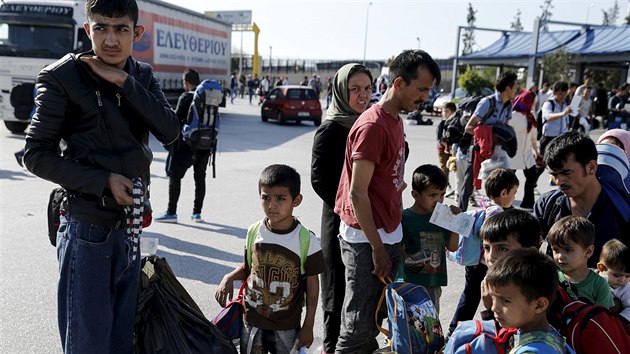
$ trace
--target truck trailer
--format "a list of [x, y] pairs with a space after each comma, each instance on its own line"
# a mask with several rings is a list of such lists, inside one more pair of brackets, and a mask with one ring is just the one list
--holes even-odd
[[[23, 132], [30, 120], [33, 106], [32, 99], [36, 77], [41, 69], [59, 59], [69, 52], [79, 53], [91, 50], [91, 43], [82, 26], [87, 20], [84, 1], [68, 0], [0, 0], [0, 117], [11, 132], [18, 133]], [[158, 0], [137, 0], [139, 11], [138, 24], [145, 26], [145, 32], [139, 41], [134, 44], [132, 56], [151, 65], [167, 97], [175, 98], [183, 91], [182, 74], [187, 67], [199, 71], [201, 79], [214, 79], [225, 82], [229, 79], [231, 44], [231, 25], [215, 18]]]

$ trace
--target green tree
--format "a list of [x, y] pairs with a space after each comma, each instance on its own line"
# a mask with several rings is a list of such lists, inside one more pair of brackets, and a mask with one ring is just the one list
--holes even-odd
[[544, 72], [544, 81], [551, 83], [562, 80], [563, 81], [571, 81], [571, 71], [573, 68], [573, 61], [575, 56], [569, 53], [563, 48], [544, 56], [541, 59]]
[[617, 0], [615, 0], [613, 7], [607, 10], [602, 10], [603, 19], [602, 21], [602, 25], [609, 26], [615, 26], [618, 18], [619, 16], [620, 8], [618, 4]]
[[628, 14], [625, 18], [625, 23], [626, 25], [630, 25], [630, 2], [629, 0], [628, 9]]
[[544, 4], [540, 6], [542, 13], [540, 17], [540, 22], [541, 20], [542, 25], [541, 29], [544, 31], [548, 31], [548, 25], [547, 21], [550, 20], [552, 15], [551, 10], [554, 7], [552, 3], [552, 0], [544, 0]]
[[481, 93], [481, 89], [485, 87], [492, 87], [493, 83], [489, 80], [483, 77], [480, 73], [475, 70], [473, 70], [468, 66], [466, 70], [458, 79], [458, 86], [462, 88], [467, 94], [472, 95], [477, 95]]
[[511, 22], [511, 29], [517, 32], [519, 32], [523, 31], [523, 27], [521, 21], [521, 10], [519, 9], [518, 8], [513, 22]]
[[463, 48], [462, 53], [463, 55], [468, 54], [473, 52], [473, 48], [475, 44], [474, 27], [476, 19], [475, 15], [477, 11], [473, 8], [471, 3], [469, 1], [468, 8], [467, 20], [468, 26], [464, 31], [463, 38]]

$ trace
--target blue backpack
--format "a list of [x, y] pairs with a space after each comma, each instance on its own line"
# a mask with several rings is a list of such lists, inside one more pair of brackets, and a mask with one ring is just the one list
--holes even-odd
[[498, 332], [494, 320], [471, 320], [459, 322], [445, 346], [444, 354], [506, 354], [509, 350], [509, 342], [512, 336], [517, 332], [517, 328], [500, 329]]
[[381, 279], [386, 284], [376, 309], [381, 308], [384, 298], [386, 299], [389, 327], [389, 331], [384, 329], [378, 323], [378, 311], [376, 311], [375, 318], [379, 330], [389, 338], [391, 349], [399, 354], [432, 354], [438, 352], [444, 346], [444, 338], [438, 315], [434, 305], [424, 287], [413, 284], [401, 282], [388, 283]]

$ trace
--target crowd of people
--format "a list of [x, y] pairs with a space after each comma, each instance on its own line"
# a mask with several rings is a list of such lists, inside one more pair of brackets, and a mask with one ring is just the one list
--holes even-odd
[[[426, 102], [432, 89], [442, 81], [439, 67], [429, 54], [421, 50], [405, 50], [391, 61], [388, 82], [378, 103], [369, 106], [374, 81], [368, 68], [358, 63], [341, 67], [329, 83], [330, 101], [325, 120], [316, 131], [312, 149], [311, 184], [323, 203], [319, 238], [292, 214], [302, 202], [300, 174], [290, 166], [272, 163], [262, 171], [258, 183], [259, 200], [264, 216], [251, 225], [252, 242], [245, 247], [243, 263], [224, 276], [214, 297], [223, 306], [234, 296], [234, 280], [243, 282], [244, 321], [240, 341], [241, 353], [283, 353], [312, 344], [316, 309], [320, 305], [324, 314], [323, 353], [372, 353], [379, 348], [375, 318], [384, 319], [377, 306], [384, 279], [396, 279], [424, 286], [438, 312], [443, 287], [448, 285], [446, 251], [457, 251], [460, 235], [430, 223], [431, 214], [447, 193], [450, 153], [458, 159], [458, 206], [449, 207], [453, 215], [467, 210], [472, 192], [483, 183], [490, 202], [484, 205], [485, 217], [478, 236], [483, 244], [483, 262], [466, 268], [465, 287], [446, 336], [450, 336], [462, 322], [473, 318], [480, 303], [484, 309], [479, 315], [515, 332], [514, 354], [529, 340], [548, 346], [539, 353], [568, 353], [564, 340], [546, 319], [558, 284], [567, 281], [576, 296], [611, 309], [627, 322], [630, 309], [630, 211], [627, 177], [597, 173], [608, 160], [600, 158], [600, 150], [619, 158], [613, 169], [630, 165], [630, 133], [624, 129], [629, 84], [622, 85], [610, 102], [609, 126], [613, 127], [595, 142], [580, 130], [582, 115], [571, 118], [572, 109], [565, 99], [570, 85], [556, 81], [550, 91], [520, 90], [515, 73], [505, 72], [498, 76], [495, 94], [481, 100], [463, 127], [471, 142], [438, 145], [440, 167], [429, 163], [415, 168], [409, 185], [404, 180], [408, 149], [401, 112], [414, 112]], [[57, 240], [60, 275], [58, 290], [58, 323], [63, 352], [133, 353], [135, 312], [141, 257], [134, 226], [148, 194], [150, 156], [148, 132], [169, 148], [169, 206], [160, 221], [174, 221], [182, 176], [193, 165], [196, 185], [193, 221], [200, 221], [208, 157], [183, 145], [177, 133], [200, 75], [189, 69], [183, 76], [186, 89], [174, 111], [167, 102], [149, 66], [131, 58], [132, 46], [143, 34], [135, 1], [88, 0], [86, 31], [92, 42], [93, 52], [79, 55], [70, 54], [42, 70], [37, 80], [36, 110], [26, 140], [24, 163], [33, 174], [67, 188]], [[490, 156], [482, 150], [497, 151], [493, 136], [502, 133], [510, 125], [517, 142], [513, 166], [496, 167], [479, 180], [479, 170]], [[251, 102], [255, 89], [265, 93], [273, 85], [286, 84], [283, 80], [231, 78], [232, 98], [247, 87]], [[557, 188], [534, 199], [535, 183], [545, 167]], [[519, 206], [513, 205], [520, 182], [515, 173], [516, 168], [525, 171], [525, 196]], [[587, 81], [574, 92], [587, 103], [593, 94]], [[457, 105], [447, 104], [445, 118], [456, 113]], [[403, 192], [411, 193], [413, 205], [403, 205]], [[315, 88], [320, 79], [315, 76], [305, 83]], [[429, 257], [418, 259], [416, 254], [428, 250]], [[533, 117], [541, 110], [542, 125]], [[535, 137], [536, 129], [543, 132], [539, 142]], [[63, 139], [63, 156], [57, 151]], [[589, 110], [579, 105], [580, 114]]]

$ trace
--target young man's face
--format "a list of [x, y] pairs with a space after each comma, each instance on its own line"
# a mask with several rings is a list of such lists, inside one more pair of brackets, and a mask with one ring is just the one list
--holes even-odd
[[412, 195], [415, 201], [415, 205], [421, 212], [426, 213], [432, 213], [437, 203], [443, 203], [446, 191], [445, 187], [444, 190], [434, 186], [430, 186], [419, 192], [412, 190]]
[[593, 253], [594, 246], [592, 245], [585, 248], [579, 244], [572, 241], [568, 241], [567, 244], [559, 245], [552, 245], [553, 259], [563, 273], [569, 275], [578, 274], [576, 273], [588, 268], [587, 263], [588, 259]]
[[597, 162], [593, 160], [584, 166], [575, 160], [574, 154], [570, 153], [561, 168], [556, 170], [549, 168], [549, 174], [554, 177], [559, 188], [567, 197], [576, 197], [584, 194], [587, 190], [593, 186], [592, 183], [595, 179], [595, 174], [597, 166]]
[[406, 84], [403, 79], [399, 77], [395, 80], [394, 85], [398, 98], [400, 106], [399, 108], [408, 112], [414, 111], [427, 101], [429, 96], [430, 91], [433, 86], [434, 79], [432, 74], [424, 65], [420, 65], [417, 69], [416, 79], [410, 80], [409, 84]]
[[553, 91], [553, 92], [556, 102], [557, 102], [561, 103], [564, 102], [568, 94], [568, 91], [564, 91], [557, 90]]
[[260, 186], [260, 199], [261, 205], [265, 214], [268, 219], [269, 225], [275, 229], [286, 230], [292, 226], [294, 221], [292, 213], [293, 209], [301, 203], [302, 197], [300, 194], [294, 199], [292, 198], [288, 187], [280, 186], [270, 187]]
[[508, 86], [506, 89], [506, 91], [510, 100], [514, 98], [517, 94], [520, 88], [518, 83], [516, 81], [512, 86]]
[[134, 41], [139, 40], [144, 31], [144, 27], [139, 25], [134, 28], [133, 20], [129, 16], [119, 17], [108, 17], [98, 14], [93, 14], [84, 25], [84, 28], [91, 40], [93, 49], [97, 57], [107, 64], [123, 69], [127, 59], [131, 55]]
[[488, 286], [492, 295], [492, 305], [491, 310], [493, 311], [495, 318], [503, 328], [518, 328], [522, 330], [531, 330], [536, 328], [545, 312], [546, 308], [541, 301], [536, 300], [530, 301], [523, 295], [520, 288], [512, 283], [510, 283], [505, 286]]
[[492, 198], [495, 203], [505, 209], [511, 207], [515, 199], [517, 191], [518, 191], [518, 185], [514, 185], [511, 189], [507, 190], [507, 189], [502, 190], [499, 197]]
[[509, 252], [512, 250], [521, 248], [523, 247], [518, 241], [516, 237], [512, 234], [508, 234], [505, 240], [501, 240], [496, 242], [490, 242], [484, 239], [483, 242], [484, 254], [484, 258], [488, 267], [491, 267], [493, 263], [503, 258]]

